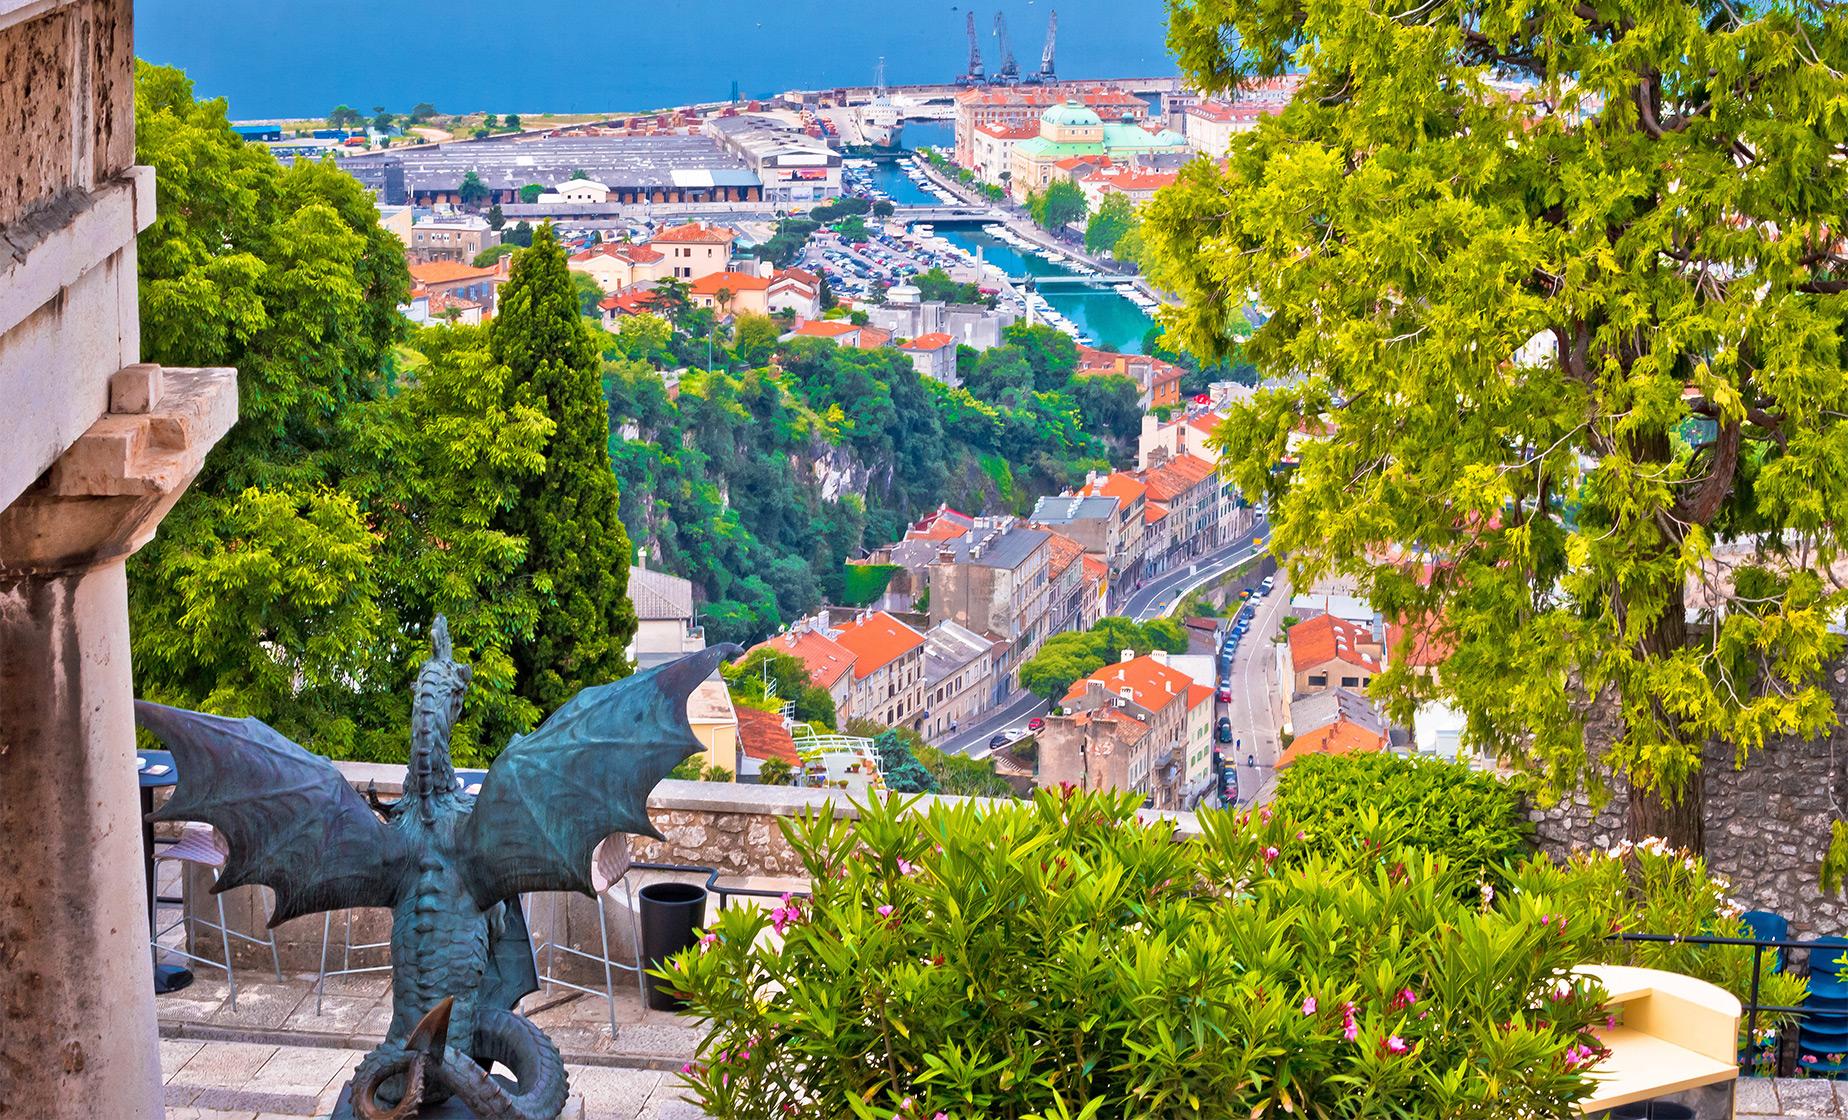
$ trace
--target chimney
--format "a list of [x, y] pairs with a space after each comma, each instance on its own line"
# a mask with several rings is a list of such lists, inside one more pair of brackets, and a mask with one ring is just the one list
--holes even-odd
[[1164, 650], [1152, 650], [1151, 656], [1157, 664], [1166, 667], [1169, 665], [1169, 654]]
[[647, 548], [643, 547], [638, 550], [638, 558], [635, 565], [637, 569], [646, 570], [647, 554]]
[[1133, 701], [1134, 697], [1134, 689], [1126, 684], [1119, 691], [1120, 700], [1125, 704]]
[[1107, 687], [1104, 682], [1093, 677], [1085, 679], [1084, 698], [1092, 708], [1101, 706], [1106, 702], [1108, 695]]

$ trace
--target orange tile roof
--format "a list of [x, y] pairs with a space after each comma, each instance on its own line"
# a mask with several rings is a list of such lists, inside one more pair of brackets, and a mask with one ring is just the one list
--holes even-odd
[[1443, 633], [1441, 627], [1427, 619], [1417, 624], [1409, 624], [1400, 620], [1389, 624], [1387, 634], [1387, 650], [1395, 664], [1402, 664], [1409, 668], [1429, 668], [1441, 664], [1457, 648], [1454, 639]]
[[830, 339], [838, 339], [850, 333], [862, 329], [846, 320], [809, 320], [797, 326], [792, 333], [802, 336]]
[[1101, 580], [1107, 575], [1108, 569], [1104, 561], [1087, 553], [1082, 559], [1087, 580]]
[[1049, 579], [1055, 579], [1069, 569], [1073, 563], [1081, 560], [1084, 555], [1084, 548], [1078, 542], [1063, 534], [1054, 530], [1046, 529], [1049, 534], [1049, 546], [1048, 573]]
[[656, 298], [654, 292], [650, 289], [633, 288], [615, 295], [607, 297], [599, 302], [599, 307], [606, 311], [616, 311], [626, 314], [639, 314], [651, 312]]
[[978, 106], [996, 106], [1049, 107], [1074, 97], [1093, 109], [1100, 107], [1148, 107], [1136, 94], [1113, 87], [1105, 86], [1070, 87], [1066, 86], [1042, 87], [980, 87], [957, 94], [955, 100], [958, 104]]
[[1152, 712], [1159, 711], [1176, 698], [1184, 698], [1192, 680], [1189, 676], [1156, 661], [1153, 655], [1141, 655], [1130, 660], [1106, 665], [1074, 683], [1062, 701], [1067, 707], [1082, 698], [1086, 691], [1085, 681], [1094, 680], [1102, 682], [1112, 698], [1120, 697], [1122, 688], [1129, 687], [1133, 702]]
[[462, 311], [480, 309], [484, 306], [479, 302], [441, 292], [427, 294], [427, 304], [430, 314], [438, 314], [452, 308]]
[[426, 285], [487, 278], [499, 276], [499, 269], [492, 267], [476, 268], [457, 261], [433, 261], [409, 265], [409, 273], [416, 283]]
[[858, 339], [858, 348], [864, 350], [878, 349], [891, 341], [894, 336], [892, 331], [870, 326], [862, 326]]
[[1121, 471], [1113, 471], [1110, 475], [1081, 489], [1079, 493], [1085, 496], [1110, 496], [1118, 499], [1120, 508], [1126, 508], [1138, 498], [1143, 497], [1147, 491], [1145, 485], [1133, 476]]
[[1375, 672], [1383, 668], [1371, 631], [1340, 619], [1331, 614], [1324, 614], [1296, 624], [1289, 630], [1288, 639], [1292, 665], [1300, 669], [1336, 660]]
[[1190, 417], [1186, 420], [1187, 424], [1203, 432], [1212, 433], [1227, 418], [1216, 413], [1207, 412]]
[[968, 526], [959, 525], [947, 518], [936, 518], [927, 526], [920, 529], [907, 530], [906, 538], [912, 540], [945, 541], [955, 540], [967, 534], [969, 530]]
[[1145, 524], [1152, 524], [1158, 523], [1170, 515], [1166, 506], [1151, 502], [1145, 506]]
[[996, 122], [989, 122], [976, 125], [977, 131], [998, 139], [1009, 140], [1021, 140], [1034, 138], [1039, 135], [1038, 122], [1019, 125], [1012, 125]]
[[948, 346], [954, 345], [955, 340], [948, 334], [940, 332], [933, 332], [919, 336], [900, 348], [908, 350], [929, 351], [938, 350]]
[[800, 765], [800, 758], [794, 746], [792, 737], [779, 714], [739, 704], [736, 708], [738, 741], [741, 749], [747, 757], [762, 760], [777, 759], [794, 766]]
[[1382, 751], [1387, 745], [1386, 737], [1345, 719], [1340, 719], [1297, 738], [1282, 752], [1276, 764], [1278, 768], [1287, 767], [1299, 758], [1309, 754], [1326, 754], [1341, 755]]
[[818, 687], [829, 690], [853, 666], [856, 659], [854, 653], [828, 637], [812, 630], [775, 635], [751, 649], [765, 649], [796, 657], [807, 667], [811, 681]]
[[924, 636], [886, 612], [876, 610], [863, 619], [858, 618], [841, 627], [835, 640], [839, 645], [855, 655], [854, 671], [856, 679], [863, 679], [908, 653], [925, 645]]
[[664, 254], [643, 244], [620, 242], [604, 242], [572, 255], [569, 259], [574, 262], [583, 263], [599, 257], [610, 257], [634, 263], [653, 263], [665, 259]]
[[695, 221], [665, 230], [655, 235], [651, 240], [651, 244], [657, 243], [680, 244], [693, 243], [730, 244], [734, 239], [734, 234], [729, 230], [718, 227], [708, 227]]
[[1187, 695], [1187, 704], [1190, 711], [1211, 700], [1214, 694], [1212, 689], [1206, 686], [1192, 683], [1188, 688]]
[[1216, 474], [1215, 468], [1205, 460], [1190, 454], [1183, 454], [1145, 472], [1147, 493], [1151, 501], [1174, 501]]
[[697, 278], [688, 287], [689, 293], [696, 296], [715, 296], [722, 289], [736, 293], [746, 291], [764, 291], [770, 287], [770, 279], [743, 272], [728, 271], [711, 274]]

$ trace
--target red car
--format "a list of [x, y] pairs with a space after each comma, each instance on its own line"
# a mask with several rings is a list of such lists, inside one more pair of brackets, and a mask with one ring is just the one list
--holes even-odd
[[1028, 721], [1027, 726], [1029, 732], [1037, 733], [1043, 729], [1045, 725], [1044, 719], [1039, 717], [1034, 717]]
[[1217, 697], [1219, 702], [1224, 703], [1230, 703], [1232, 700], [1232, 690], [1228, 687], [1221, 687], [1218, 691]]

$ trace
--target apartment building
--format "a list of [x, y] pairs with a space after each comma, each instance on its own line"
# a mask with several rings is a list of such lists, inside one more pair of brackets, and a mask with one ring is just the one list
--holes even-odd
[[837, 720], [843, 727], [847, 719], [867, 719], [887, 727], [906, 726], [919, 730], [924, 718], [924, 635], [885, 611], [863, 611], [830, 632], [832, 640], [854, 657], [851, 672], [853, 683], [847, 713]]
[[949, 620], [932, 626], [925, 634], [924, 690], [925, 720], [919, 731], [933, 743], [979, 721], [994, 705], [993, 673], [996, 642]]
[[1046, 623], [1051, 589], [1048, 572], [1051, 557], [1050, 532], [1028, 527], [1012, 518], [975, 518], [971, 531], [959, 538], [941, 543], [936, 561], [930, 568], [930, 620], [933, 627], [947, 620], [1007, 643], [998, 664], [994, 682], [997, 698], [1012, 690], [1019, 664], [1035, 654], [1048, 633]]
[[469, 213], [428, 217], [414, 221], [411, 226], [407, 255], [410, 262], [451, 261], [469, 265], [482, 251], [500, 244], [501, 237], [484, 218]]
[[1179, 808], [1185, 783], [1190, 732], [1192, 678], [1168, 665], [1166, 653], [1138, 656], [1126, 649], [1119, 663], [1105, 666], [1075, 683], [1037, 737], [1039, 753], [1039, 785], [1049, 789], [1068, 784], [1090, 790], [1115, 789], [1140, 793], [1152, 809]]
[[1384, 647], [1370, 627], [1359, 626], [1328, 614], [1294, 624], [1288, 632], [1288, 652], [1294, 697], [1339, 687], [1362, 692], [1384, 666]]
[[1150, 539], [1145, 543], [1145, 573], [1152, 574], [1171, 569], [1218, 547], [1224, 540], [1231, 507], [1230, 487], [1209, 461], [1184, 454], [1142, 472], [1146, 497], [1146, 524]]
[[850, 718], [855, 696], [853, 670], [857, 655], [835, 641], [825, 612], [813, 617], [797, 619], [785, 632], [760, 643], [749, 652], [764, 649], [794, 657], [804, 664], [812, 685], [828, 692], [836, 708], [838, 723]]

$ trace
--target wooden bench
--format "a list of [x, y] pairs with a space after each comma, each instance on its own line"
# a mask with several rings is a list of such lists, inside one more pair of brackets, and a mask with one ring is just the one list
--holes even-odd
[[1679, 973], [1627, 966], [1589, 965], [1575, 969], [1575, 975], [1596, 978], [1608, 993], [1608, 1006], [1622, 1021], [1617, 1028], [1600, 1035], [1611, 1054], [1591, 1070], [1598, 1087], [1577, 1105], [1579, 1113], [1588, 1115], [1674, 1093], [1737, 1079], [1739, 1000], [1715, 985]]

